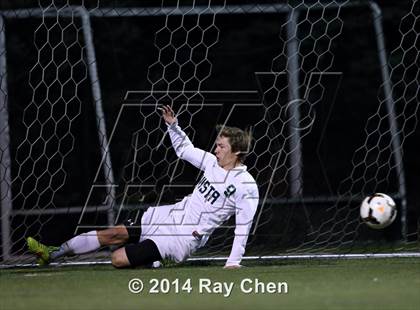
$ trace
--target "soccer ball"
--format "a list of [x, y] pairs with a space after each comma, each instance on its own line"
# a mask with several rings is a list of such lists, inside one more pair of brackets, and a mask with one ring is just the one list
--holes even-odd
[[376, 229], [381, 229], [386, 227], [390, 225], [395, 220], [397, 213], [396, 205], [393, 199], [387, 195], [382, 193], [376, 193], [372, 195], [365, 198], [362, 203], [360, 207], [360, 214], [363, 221], [370, 227]]

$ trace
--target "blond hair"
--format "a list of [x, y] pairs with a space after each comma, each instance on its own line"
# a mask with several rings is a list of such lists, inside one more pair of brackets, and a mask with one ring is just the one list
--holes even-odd
[[238, 159], [242, 162], [244, 161], [246, 156], [249, 152], [251, 146], [252, 136], [250, 131], [245, 131], [239, 128], [235, 127], [230, 127], [222, 125], [217, 125], [216, 128], [219, 137], [227, 137], [233, 153], [237, 153]]

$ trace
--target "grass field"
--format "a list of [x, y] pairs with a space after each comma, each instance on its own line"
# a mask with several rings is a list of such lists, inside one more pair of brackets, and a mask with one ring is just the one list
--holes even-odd
[[[0, 309], [182, 309], [370, 309], [420, 309], [420, 259], [398, 259], [330, 260], [295, 261], [283, 261], [262, 265], [250, 265], [239, 270], [223, 270], [221, 266], [184, 266], [156, 269], [115, 270], [110, 266], [58, 267], [0, 270]], [[247, 278], [264, 282], [287, 282], [287, 294], [284, 283], [280, 286], [280, 293], [245, 293], [241, 291], [240, 282]], [[199, 292], [199, 279], [210, 279], [216, 289], [215, 281], [234, 283], [230, 296], [225, 298], [222, 293], [208, 293], [203, 286], [203, 293]], [[152, 286], [149, 282], [153, 278], [161, 280], [166, 278], [170, 281], [179, 280], [179, 293], [175, 293], [176, 284], [169, 286], [171, 292], [154, 294], [148, 293]], [[128, 283], [131, 278], [140, 278], [144, 283], [144, 290], [137, 294], [129, 293]], [[182, 286], [189, 277], [191, 281], [191, 293], [181, 290]], [[247, 284], [243, 289], [250, 289], [252, 285]]]

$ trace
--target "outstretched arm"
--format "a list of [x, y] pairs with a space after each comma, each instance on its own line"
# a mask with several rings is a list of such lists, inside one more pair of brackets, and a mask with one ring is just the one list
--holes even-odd
[[170, 138], [175, 151], [178, 157], [187, 161], [199, 169], [204, 170], [207, 165], [212, 163], [216, 161], [215, 156], [198, 148], [195, 148], [192, 143], [188, 137], [182, 129], [178, 126], [177, 119], [173, 110], [170, 106], [166, 105], [161, 108], [159, 108], [162, 112], [162, 116], [164, 120], [167, 125]]
[[238, 196], [236, 204], [236, 222], [235, 235], [230, 255], [225, 265], [224, 269], [235, 269], [241, 267], [240, 263], [245, 252], [245, 249], [248, 237], [258, 205], [259, 198], [258, 189], [256, 184], [248, 184], [242, 193], [238, 193]]

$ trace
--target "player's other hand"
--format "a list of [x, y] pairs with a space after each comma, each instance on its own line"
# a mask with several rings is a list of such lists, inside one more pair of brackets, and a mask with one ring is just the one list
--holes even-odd
[[177, 120], [175, 114], [175, 113], [172, 108], [168, 105], [164, 105], [164, 106], [157, 108], [162, 111], [162, 116], [165, 122], [170, 125], [174, 124]]
[[226, 265], [222, 268], [225, 269], [238, 269], [244, 267], [241, 265]]

